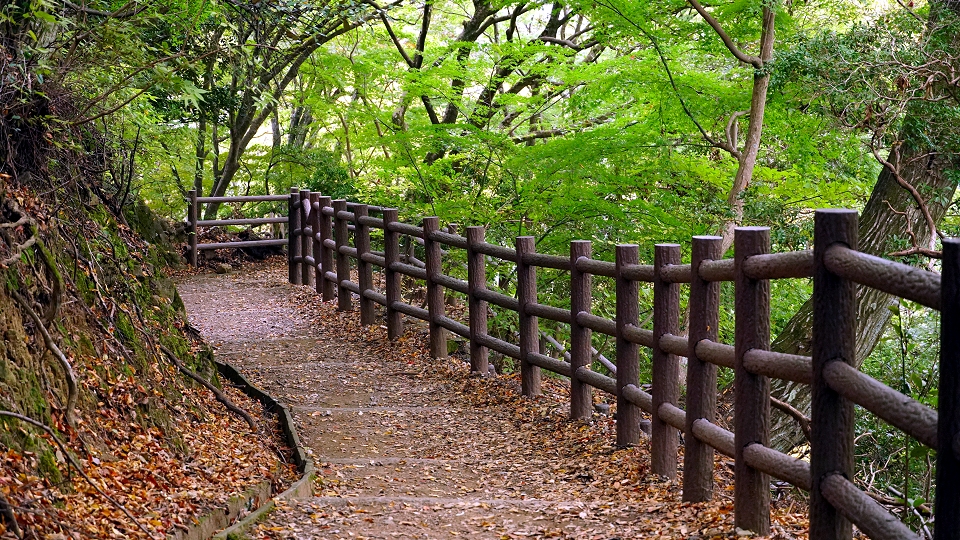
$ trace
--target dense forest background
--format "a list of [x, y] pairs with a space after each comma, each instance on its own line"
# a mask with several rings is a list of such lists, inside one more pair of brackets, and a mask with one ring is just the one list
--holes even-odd
[[[540, 252], [566, 253], [571, 239], [592, 239], [601, 259], [619, 242], [637, 242], [648, 261], [656, 242], [687, 243], [692, 235], [721, 234], [730, 246], [736, 225], [770, 225], [775, 251], [809, 248], [815, 207], [853, 207], [861, 210], [861, 249], [936, 269], [940, 237], [960, 234], [954, 197], [958, 176], [958, 26], [956, 1], [735, 0], [702, 4], [697, 0], [622, 1], [432, 0], [421, 1], [179, 0], [109, 1], [12, 0], [0, 6], [0, 176], [7, 182], [34, 176], [54, 190], [82, 174], [117, 215], [138, 199], [162, 215], [182, 221], [189, 189], [208, 195], [284, 193], [294, 186], [401, 209], [405, 221], [433, 214], [450, 223], [488, 226], [487, 240], [509, 245], [516, 235], [534, 235]], [[937, 316], [915, 305], [876, 295], [861, 297], [859, 358], [865, 371], [921, 401], [934, 404]], [[930, 456], [922, 447], [876, 423], [859, 425], [859, 460], [874, 489], [922, 528], [931, 487]], [[774, 333], [779, 350], [804, 352], [809, 338], [809, 282], [775, 284]], [[802, 423], [785, 414], [777, 424], [779, 444], [804, 452]], [[806, 400], [796, 388], [780, 387], [777, 396], [803, 414]], [[209, 205], [206, 218], [244, 213], [242, 206]], [[513, 321], [498, 318], [494, 324], [504, 335], [513, 332]], [[543, 273], [541, 291], [551, 294], [554, 275]], [[508, 275], [498, 285], [512, 293]], [[611, 309], [600, 296], [598, 310]]]

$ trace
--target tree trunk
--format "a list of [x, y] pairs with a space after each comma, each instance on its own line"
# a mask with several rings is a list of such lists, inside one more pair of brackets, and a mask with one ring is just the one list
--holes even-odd
[[[904, 246], [895, 243], [909, 236], [908, 231], [914, 231], [918, 245], [925, 246], [932, 236], [925, 219], [909, 192], [898, 183], [892, 171], [885, 167], [879, 176], [870, 198], [861, 215], [859, 227], [859, 250], [881, 257]], [[950, 180], [948, 172], [956, 168], [956, 158], [950, 154], [940, 154], [928, 148], [907, 148], [899, 152], [892, 152], [888, 160], [900, 173], [902, 177], [919, 190], [935, 223], [939, 223], [947, 210], [942, 201], [952, 201], [957, 182]], [[856, 356], [856, 367], [860, 366], [879, 341], [892, 314], [888, 307], [897, 303], [896, 298], [871, 288], [858, 287], [858, 315]], [[772, 344], [774, 350], [787, 353], [809, 355], [811, 351], [812, 309], [808, 300], [794, 316]], [[771, 440], [778, 449], [783, 450], [793, 448], [805, 440], [797, 422], [778, 411], [775, 415], [771, 430]], [[809, 411], [810, 397], [808, 386], [776, 379], [772, 388], [772, 395], [802, 411]]]
[[[914, 197], [897, 179], [897, 174], [919, 192], [933, 225], [937, 227], [956, 191], [956, 181], [951, 179], [960, 162], [955, 145], [951, 143], [952, 129], [937, 125], [939, 118], [936, 107], [954, 107], [956, 102], [951, 100], [942, 104], [914, 103], [908, 106], [903, 128], [885, 163], [859, 221], [859, 250], [881, 257], [902, 248], [897, 242], [913, 236], [913, 246], [928, 247], [933, 232]], [[858, 368], [878, 343], [892, 314], [889, 307], [897, 302], [897, 298], [866, 287], [857, 287], [858, 309], [856, 355], [855, 364]], [[812, 311], [809, 300], [803, 305], [773, 342], [772, 349], [781, 352], [809, 355], [811, 350]], [[771, 443], [783, 452], [805, 442], [799, 426], [793, 419], [777, 411], [771, 426]], [[772, 386], [772, 395], [801, 411], [809, 411], [810, 401], [809, 387], [776, 379]], [[960, 10], [960, 3], [953, 0], [941, 0], [932, 4], [926, 30], [934, 34], [952, 32], [953, 23], [937, 30], [943, 9], [949, 9], [955, 17]], [[955, 50], [960, 36], [947, 34], [930, 41]], [[942, 93], [951, 94], [950, 89], [940, 84]]]

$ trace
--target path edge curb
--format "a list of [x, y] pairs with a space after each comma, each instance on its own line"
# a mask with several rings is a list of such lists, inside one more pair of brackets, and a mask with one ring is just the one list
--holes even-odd
[[282, 501], [309, 497], [313, 495], [313, 484], [316, 474], [316, 469], [312, 458], [302, 445], [291, 414], [287, 408], [271, 396], [251, 383], [231, 364], [214, 360], [219, 374], [228, 380], [246, 394], [260, 402], [267, 411], [276, 413], [285, 437], [287, 445], [293, 450], [293, 458], [301, 477], [283, 492], [268, 500], [258, 508], [229, 527], [218, 532], [210, 538], [214, 540], [225, 540], [236, 537], [244, 537], [247, 529], [274, 509], [277, 501]]

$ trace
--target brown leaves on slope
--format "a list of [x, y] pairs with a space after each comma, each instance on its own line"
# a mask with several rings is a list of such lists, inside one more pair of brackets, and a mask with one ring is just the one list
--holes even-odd
[[[187, 528], [195, 519], [264, 479], [287, 483], [295, 474], [293, 466], [280, 464], [269, 436], [250, 434], [244, 423], [222, 408], [204, 389], [188, 390], [199, 407], [185, 413], [185, 421], [177, 423], [173, 433], [164, 433], [158, 428], [146, 428], [110, 407], [100, 407], [97, 419], [84, 418], [75, 434], [73, 448], [86, 447], [86, 452], [77, 449], [77, 456], [87, 474], [100, 489], [115, 499], [137, 517], [141, 525], [158, 537]], [[0, 455], [0, 491], [14, 508], [21, 529], [27, 533], [27, 538], [59, 539], [114, 538], [147, 538], [141, 530], [101, 496], [94, 487], [67, 469], [66, 459], [58, 451], [54, 459], [65, 477], [59, 480], [39, 477], [35, 471], [43, 467], [41, 454], [8, 449]], [[261, 410], [259, 405], [237, 390], [226, 388], [231, 399], [253, 412]], [[0, 524], [0, 538], [15, 537]], [[128, 395], [121, 386], [115, 397], [122, 400]], [[262, 425], [272, 425], [272, 419], [265, 419]], [[176, 447], [169, 446], [170, 439], [177, 441]], [[95, 442], [84, 446], [83, 441]]]

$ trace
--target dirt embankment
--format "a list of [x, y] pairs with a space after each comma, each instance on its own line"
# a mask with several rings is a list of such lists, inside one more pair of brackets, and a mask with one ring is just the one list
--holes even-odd
[[258, 417], [256, 432], [228, 410], [186, 372], [218, 384], [210, 350], [187, 325], [182, 303], [164, 268], [179, 257], [164, 245], [174, 232], [139, 206], [121, 215], [79, 183], [48, 186], [34, 177], [33, 183], [0, 183], [0, 421], [0, 538], [72, 539], [103, 538], [157, 538], [189, 528], [198, 517], [265, 478], [279, 483], [292, 476], [272, 433], [273, 422], [261, 414], [257, 405], [230, 388], [223, 389], [227, 397]]
[[[438, 361], [428, 357], [423, 323], [408, 320], [404, 337], [390, 343], [382, 326], [360, 327], [357, 314], [337, 312], [333, 303], [322, 303], [311, 289], [287, 284], [285, 266], [241, 273], [197, 276], [179, 285], [193, 322], [223, 358], [240, 367], [247, 377], [292, 408], [303, 442], [310, 447], [319, 469], [314, 497], [284, 505], [251, 533], [257, 539], [408, 538], [457, 538], [496, 539], [519, 538], [671, 538], [698, 539], [738, 537], [733, 525], [730, 475], [726, 460], [717, 460], [717, 497], [713, 503], [681, 504], [679, 486], [650, 474], [646, 444], [628, 449], [614, 447], [614, 419], [598, 413], [589, 423], [567, 421], [566, 384], [562, 379], [546, 379], [544, 395], [534, 399], [520, 398], [517, 377], [471, 378], [463, 358]], [[788, 500], [776, 507], [775, 528], [778, 538], [804, 538], [804, 517], [790, 512]]]

